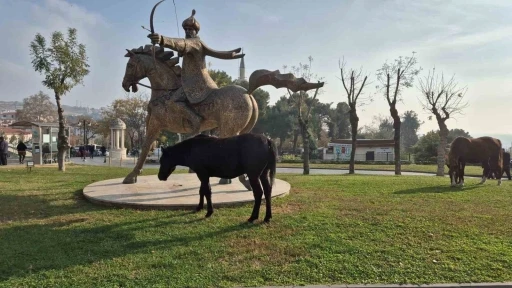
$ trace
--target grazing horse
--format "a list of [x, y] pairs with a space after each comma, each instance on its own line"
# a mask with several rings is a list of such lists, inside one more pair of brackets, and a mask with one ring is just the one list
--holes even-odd
[[272, 188], [276, 173], [277, 151], [274, 141], [263, 135], [249, 133], [226, 138], [220, 138], [204, 135], [199, 135], [164, 149], [160, 161], [158, 179], [165, 182], [178, 165], [185, 166], [193, 170], [201, 182], [199, 192], [200, 198], [196, 211], [202, 211], [205, 197], [207, 202], [207, 212], [206, 217], [210, 217], [213, 212], [211, 187], [209, 181], [210, 177], [218, 177], [226, 179], [231, 179], [246, 174], [252, 187], [255, 200], [251, 216], [247, 221], [252, 222], [259, 218], [259, 211], [263, 194], [265, 195], [266, 209], [265, 222], [269, 222], [272, 217], [271, 208], [271, 200]]
[[[478, 162], [470, 160], [469, 161], [461, 162], [458, 163], [458, 169], [453, 174], [449, 172], [450, 180], [451, 184], [453, 182], [455, 177], [455, 184], [463, 186], [464, 184], [464, 172], [466, 164], [467, 163], [478, 163]], [[482, 177], [487, 176], [485, 177], [490, 178], [489, 174], [492, 174], [490, 170], [490, 166], [488, 162], [487, 160], [487, 162], [483, 162], [482, 161], [481, 166], [483, 169]], [[450, 172], [450, 164], [448, 158], [448, 154], [446, 154], [445, 157], [445, 163], [449, 170]]]
[[464, 185], [464, 172], [466, 163], [471, 162], [481, 163], [484, 168], [484, 174], [482, 178], [481, 184], [485, 182], [487, 177], [486, 172], [490, 169], [498, 172], [498, 185], [501, 185], [502, 165], [503, 154], [501, 141], [498, 139], [486, 136], [486, 137], [473, 138], [457, 137], [452, 143], [450, 147], [450, 151], [448, 155], [449, 171], [451, 186], [457, 186], [456, 180], [461, 179], [461, 185]]
[[[503, 169], [502, 176], [504, 172], [505, 173], [507, 174], [508, 180], [511, 180], [510, 167], [510, 154], [509, 152], [505, 152], [503, 148], [503, 163], [502, 167]], [[489, 179], [495, 179], [496, 177], [497, 172], [496, 172], [492, 170], [488, 171], [484, 171]]]

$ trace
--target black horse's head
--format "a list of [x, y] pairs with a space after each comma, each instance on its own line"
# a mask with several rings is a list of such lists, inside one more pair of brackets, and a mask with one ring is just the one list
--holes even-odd
[[162, 154], [160, 158], [160, 166], [158, 174], [158, 179], [161, 181], [166, 181], [171, 174], [173, 173], [176, 168], [177, 165], [174, 160], [171, 154], [171, 147], [166, 147], [168, 148], [162, 149]]

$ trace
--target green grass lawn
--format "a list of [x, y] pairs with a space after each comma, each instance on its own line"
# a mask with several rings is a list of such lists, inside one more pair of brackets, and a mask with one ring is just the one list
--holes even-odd
[[[506, 181], [498, 188], [495, 179], [478, 186], [479, 179], [467, 179], [465, 188], [450, 188], [447, 178], [420, 176], [374, 176], [352, 175], [313, 176], [277, 174], [278, 178], [288, 181], [292, 185], [291, 195], [273, 200], [273, 217], [271, 225], [245, 223], [252, 209], [251, 204], [233, 208], [218, 208], [212, 218], [204, 219], [204, 211], [198, 214], [187, 211], [141, 211], [98, 206], [85, 200], [81, 193], [83, 187], [95, 181], [126, 176], [129, 169], [83, 166], [68, 166], [67, 172], [61, 173], [54, 168], [36, 168], [30, 174], [21, 169], [0, 169], [0, 287], [214, 287], [357, 283], [427, 283], [512, 281], [512, 182]], [[145, 169], [145, 174], [155, 174], [157, 169]], [[264, 215], [264, 204], [260, 216]]]
[[[401, 165], [402, 171], [412, 172], [416, 172], [437, 173], [437, 165], [421, 165], [409, 164], [407, 165]], [[355, 167], [357, 174], [357, 170], [375, 170], [394, 171], [395, 169], [394, 165], [378, 165], [356, 164]], [[310, 168], [331, 169], [348, 169], [350, 165], [346, 164], [320, 164], [310, 163]], [[483, 169], [479, 166], [465, 166], [465, 175], [470, 176], [474, 176], [481, 177]], [[278, 167], [287, 168], [302, 168], [304, 164], [300, 163], [278, 163]], [[448, 171], [448, 167], [445, 167], [445, 174], [447, 175]]]

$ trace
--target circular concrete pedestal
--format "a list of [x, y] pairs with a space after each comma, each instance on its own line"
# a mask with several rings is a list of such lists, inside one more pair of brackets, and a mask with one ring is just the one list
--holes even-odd
[[[191, 208], [197, 206], [199, 199], [199, 192], [200, 182], [195, 174], [190, 174], [172, 174], [167, 181], [159, 181], [157, 175], [138, 176], [136, 184], [122, 184], [123, 178], [119, 178], [101, 181], [90, 184], [83, 189], [84, 196], [90, 201], [96, 203], [114, 206], [135, 208], [142, 209], [170, 209]], [[254, 201], [253, 192], [246, 189], [238, 179], [233, 179], [232, 184], [222, 185], [218, 184], [220, 179], [212, 177], [210, 181], [212, 193], [212, 201], [214, 207], [231, 206], [235, 204], [250, 203]], [[280, 179], [275, 179], [274, 185], [272, 191], [272, 197], [278, 197], [287, 195], [290, 190], [290, 184]]]

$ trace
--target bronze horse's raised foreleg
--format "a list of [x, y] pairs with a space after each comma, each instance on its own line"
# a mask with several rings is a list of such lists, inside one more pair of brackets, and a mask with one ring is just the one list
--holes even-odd
[[137, 176], [141, 174], [142, 170], [144, 164], [151, 147], [151, 145], [157, 138], [158, 134], [161, 130], [157, 123], [151, 123], [152, 118], [151, 117], [151, 113], [149, 110], [146, 123], [147, 130], [146, 137], [142, 146], [141, 152], [137, 161], [136, 165], [133, 170], [127, 175], [123, 181], [123, 184], [133, 184], [137, 182]]

